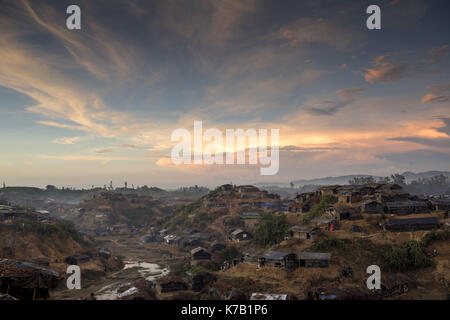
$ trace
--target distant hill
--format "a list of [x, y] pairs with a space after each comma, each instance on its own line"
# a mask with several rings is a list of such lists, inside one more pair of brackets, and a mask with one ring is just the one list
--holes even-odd
[[[311, 179], [296, 180], [292, 182], [297, 186], [308, 185], [329, 185], [338, 184], [342, 185], [344, 184], [348, 184], [348, 181], [354, 178], [361, 177], [368, 177], [372, 175], [365, 174], [357, 174], [353, 175], [348, 175], [333, 177], [328, 177]], [[417, 173], [409, 172], [405, 172], [401, 174], [405, 176], [407, 182], [409, 183], [420, 178], [428, 178], [442, 174], [447, 177], [450, 177], [450, 171], [426, 171], [428, 172]], [[377, 180], [383, 178], [380, 176], [373, 176]]]
[[430, 178], [434, 176], [437, 176], [441, 174], [447, 177], [450, 177], [450, 172], [448, 171], [426, 171], [428, 172], [417, 173], [409, 172], [405, 172], [401, 174], [404, 176], [405, 176], [406, 180], [408, 183], [412, 181], [416, 180], [420, 178]]

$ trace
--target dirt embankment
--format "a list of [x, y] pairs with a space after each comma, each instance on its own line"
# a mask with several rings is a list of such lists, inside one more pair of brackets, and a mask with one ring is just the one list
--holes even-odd
[[0, 257], [5, 258], [11, 258], [19, 260], [28, 260], [34, 258], [38, 258], [45, 257], [49, 259], [51, 263], [55, 263], [62, 262], [67, 256], [76, 254], [86, 249], [84, 246], [69, 237], [63, 237], [57, 234], [51, 235], [44, 239], [40, 238], [37, 234], [31, 233], [24, 234], [16, 231], [4, 228], [1, 230], [0, 245]]

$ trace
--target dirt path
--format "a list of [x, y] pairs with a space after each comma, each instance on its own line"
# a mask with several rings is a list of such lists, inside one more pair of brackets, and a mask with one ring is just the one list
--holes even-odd
[[[118, 271], [110, 272], [105, 275], [92, 279], [82, 279], [82, 289], [78, 290], [67, 290], [63, 284], [59, 289], [54, 292], [54, 299], [84, 299], [89, 298], [92, 292], [97, 296], [107, 293], [116, 294], [117, 289], [122, 285], [130, 284], [139, 279], [146, 278], [150, 279], [153, 272], [157, 273], [162, 272], [165, 274], [169, 264], [185, 257], [185, 253], [181, 252], [177, 247], [164, 244], [142, 243], [139, 237], [119, 236], [109, 236], [96, 239], [102, 247], [111, 251], [114, 256], [119, 256], [125, 262], [131, 263], [127, 268]], [[82, 270], [84, 265], [81, 265]]]

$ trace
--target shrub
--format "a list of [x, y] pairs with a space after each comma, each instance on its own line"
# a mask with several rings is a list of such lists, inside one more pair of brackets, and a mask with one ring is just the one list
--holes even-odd
[[206, 270], [204, 267], [196, 265], [192, 266], [185, 272], [193, 273], [191, 274], [195, 275], [202, 273], [207, 271]]
[[255, 231], [255, 238], [256, 242], [260, 244], [265, 246], [269, 246], [277, 243], [284, 239], [287, 233], [289, 227], [284, 214], [280, 215], [275, 215], [271, 213], [265, 213], [262, 218]]
[[426, 247], [430, 245], [435, 242], [439, 241], [448, 240], [450, 237], [450, 231], [446, 230], [448, 231], [439, 232], [433, 231], [432, 232], [427, 234], [422, 240], [422, 246], [425, 247]]
[[313, 250], [321, 251], [322, 250], [328, 250], [334, 248], [345, 248], [347, 242], [343, 239], [329, 238], [325, 238], [320, 240], [312, 246]]
[[229, 247], [231, 248], [227, 248], [221, 251], [220, 252], [220, 256], [222, 261], [235, 259], [240, 257], [241, 255], [241, 254], [238, 249], [234, 247]]
[[332, 195], [327, 195], [321, 199], [320, 203], [316, 205], [308, 212], [307, 212], [303, 218], [303, 224], [307, 224], [313, 219], [320, 216], [322, 214], [323, 214], [326, 209], [336, 201], [336, 197]]
[[234, 228], [238, 228], [246, 226], [245, 225], [244, 221], [238, 216], [231, 216], [233, 217], [229, 217], [224, 220], [224, 225], [228, 227]]
[[391, 247], [391, 249], [382, 256], [383, 260], [382, 264], [383, 268], [404, 271], [421, 268], [430, 267], [435, 265], [434, 261], [428, 257], [424, 251], [423, 247], [421, 243], [417, 241], [409, 241], [401, 246], [397, 247]]

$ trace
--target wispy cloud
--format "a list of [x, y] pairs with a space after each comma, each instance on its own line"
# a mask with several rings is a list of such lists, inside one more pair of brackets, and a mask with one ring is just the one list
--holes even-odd
[[411, 69], [411, 65], [406, 63], [402, 63], [392, 64], [386, 60], [386, 56], [380, 56], [375, 59], [373, 63], [374, 67], [372, 68], [366, 69], [366, 73], [364, 76], [365, 80], [370, 83], [381, 82], [390, 83], [397, 82], [399, 79], [410, 76], [409, 72]]
[[317, 102], [312, 106], [306, 108], [305, 110], [310, 113], [316, 115], [329, 115], [327, 116], [333, 115], [340, 111], [343, 108], [353, 103], [357, 100], [358, 95], [365, 91], [365, 88], [358, 87], [360, 88], [349, 88], [337, 90], [336, 93], [340, 96], [340, 100], [336, 101], [323, 101]]
[[79, 137], [61, 137], [63, 138], [58, 138], [54, 140], [53, 139], [53, 143], [57, 144], [61, 144], [70, 145], [75, 143], [81, 140], [81, 138]]
[[449, 45], [442, 45], [442, 46], [435, 48], [430, 49], [430, 55], [431, 57], [429, 61], [432, 63], [436, 63], [437, 62], [447, 53], [449, 49]]
[[355, 45], [355, 34], [350, 30], [346, 29], [342, 24], [337, 21], [322, 18], [316, 19], [303, 17], [285, 27], [282, 28], [279, 33], [272, 36], [275, 39], [285, 39], [293, 46], [300, 46], [310, 44], [318, 44], [325, 45], [334, 49], [346, 50], [350, 44]]
[[425, 95], [421, 100], [422, 103], [441, 103], [448, 102], [450, 99], [450, 85], [446, 85], [448, 86], [429, 86], [427, 87], [430, 92]]

